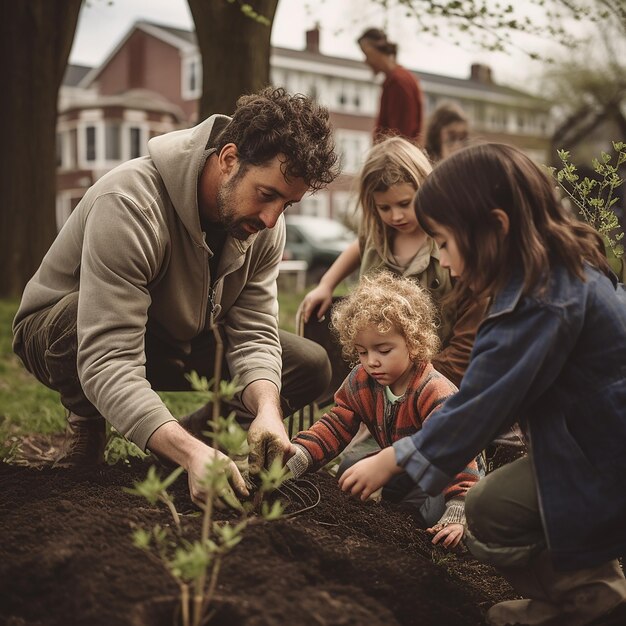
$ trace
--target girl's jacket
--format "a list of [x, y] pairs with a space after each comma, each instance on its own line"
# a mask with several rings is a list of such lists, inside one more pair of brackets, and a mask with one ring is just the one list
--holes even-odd
[[584, 283], [561, 266], [552, 267], [545, 290], [522, 296], [522, 276], [513, 276], [505, 288], [495, 296], [490, 309], [477, 334], [469, 366], [459, 389], [418, 433], [394, 443], [397, 461], [430, 494], [442, 492], [459, 469], [499, 433], [518, 419], [529, 437], [544, 531], [555, 565], [561, 569], [576, 569], [603, 563], [626, 553], [626, 491], [622, 483], [626, 472], [626, 293], [603, 274], [588, 266]]

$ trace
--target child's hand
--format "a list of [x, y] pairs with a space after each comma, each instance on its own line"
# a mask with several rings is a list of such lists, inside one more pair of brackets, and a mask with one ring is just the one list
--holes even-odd
[[393, 475], [401, 473], [403, 469], [396, 464], [394, 448], [390, 446], [373, 455], [361, 460], [346, 470], [338, 481], [341, 489], [364, 501], [374, 492], [386, 484]]
[[432, 527], [427, 529], [427, 532], [433, 535], [432, 543], [436, 544], [443, 540], [443, 546], [447, 548], [453, 548], [457, 546], [461, 540], [464, 534], [464, 528], [463, 524], [455, 523], [445, 525], [437, 524]]
[[322, 320], [326, 312], [332, 306], [332, 290], [321, 284], [306, 295], [302, 302], [302, 311], [304, 322], [308, 322], [313, 313], [317, 310], [317, 317], [318, 321]]

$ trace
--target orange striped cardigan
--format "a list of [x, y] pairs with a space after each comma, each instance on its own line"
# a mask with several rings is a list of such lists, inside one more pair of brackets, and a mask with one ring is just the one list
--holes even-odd
[[[299, 432], [293, 439], [293, 443], [302, 447], [306, 452], [310, 462], [307, 472], [316, 471], [341, 453], [357, 432], [361, 423], [365, 424], [373, 437], [381, 448], [387, 447], [399, 439], [413, 434], [421, 429], [422, 425], [442, 404], [449, 397], [458, 391], [455, 386], [429, 363], [416, 364], [414, 374], [407, 387], [405, 394], [394, 404], [387, 399], [384, 387], [368, 375], [361, 365], [356, 366], [344, 381], [335, 395], [335, 406], [307, 430]], [[446, 500], [456, 497], [464, 497], [468, 489], [479, 480], [477, 463], [474, 459], [454, 480], [443, 492]]]

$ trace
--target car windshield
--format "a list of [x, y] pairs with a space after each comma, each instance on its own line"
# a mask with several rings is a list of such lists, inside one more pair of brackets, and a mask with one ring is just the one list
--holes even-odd
[[315, 222], [310, 225], [306, 224], [306, 230], [309, 237], [319, 244], [331, 241], [345, 240], [346, 241], [353, 241], [356, 236], [353, 232], [341, 223], [328, 219], [330, 220], [320, 220], [319, 223]]

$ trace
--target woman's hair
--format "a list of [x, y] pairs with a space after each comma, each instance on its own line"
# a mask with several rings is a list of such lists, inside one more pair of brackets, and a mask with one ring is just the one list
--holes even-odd
[[232, 119], [217, 138], [215, 145], [218, 152], [228, 143], [234, 143], [237, 147], [238, 155], [241, 165], [237, 173], [241, 176], [250, 165], [264, 165], [279, 155], [284, 157], [280, 168], [286, 178], [302, 178], [311, 189], [318, 190], [332, 182], [338, 173], [333, 131], [328, 110], [302, 94], [291, 95], [281, 88], [268, 87], [256, 93], [242, 96], [238, 99]]
[[367, 327], [374, 326], [380, 333], [387, 333], [394, 329], [404, 337], [412, 362], [429, 362], [439, 349], [439, 341], [436, 324], [436, 311], [429, 293], [417, 283], [408, 278], [398, 277], [387, 271], [381, 271], [376, 273], [363, 276], [354, 290], [344, 299], [339, 301], [332, 310], [332, 325], [341, 345], [344, 357], [353, 362], [358, 361], [358, 355], [355, 345], [356, 335]]
[[468, 119], [461, 107], [452, 102], [444, 101], [436, 107], [429, 119], [426, 134], [425, 149], [427, 154], [433, 161], [437, 161], [441, 159], [442, 151], [441, 136], [443, 128], [457, 122], [467, 123]]
[[366, 40], [377, 50], [387, 55], [396, 56], [398, 48], [397, 44], [389, 41], [386, 34], [383, 30], [376, 28], [367, 28], [356, 41], [360, 44], [365, 40]]
[[[519, 149], [503, 144], [485, 143], [463, 149], [442, 161], [419, 189], [414, 201], [417, 219], [426, 232], [432, 236], [436, 223], [450, 230], [454, 235], [458, 250], [464, 262], [464, 271], [459, 283], [459, 297], [471, 295], [491, 295], [503, 287], [512, 271], [523, 272], [525, 294], [548, 279], [546, 270], [556, 262], [563, 263], [572, 274], [584, 280], [584, 261], [607, 273], [608, 269], [602, 238], [593, 228], [579, 221], [560, 203], [553, 185], [545, 173]], [[500, 224], [493, 212], [496, 208], [505, 212], [509, 220], [508, 234], [503, 237]]]
[[381, 220], [376, 207], [373, 193], [384, 192], [396, 184], [409, 183], [417, 190], [432, 170], [430, 162], [421, 149], [406, 139], [396, 136], [385, 139], [373, 147], [369, 152], [357, 180], [358, 190], [358, 204], [363, 214], [360, 223], [359, 235], [362, 241], [368, 239], [384, 259], [389, 246], [389, 229]]

